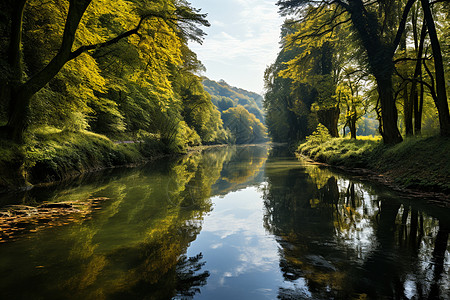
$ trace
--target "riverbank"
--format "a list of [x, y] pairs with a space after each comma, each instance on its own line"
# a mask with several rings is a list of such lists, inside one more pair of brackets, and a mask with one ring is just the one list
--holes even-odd
[[130, 140], [124, 141], [114, 141], [104, 136], [87, 131], [77, 132], [68, 132], [59, 130], [54, 132], [34, 133], [32, 140], [27, 141], [24, 145], [20, 145], [0, 139], [0, 194], [5, 192], [25, 190], [37, 185], [59, 182], [73, 178], [83, 174], [110, 168], [123, 167], [132, 167], [165, 157], [169, 157], [183, 155], [189, 152], [202, 151], [206, 149], [230, 146], [226, 144], [221, 144], [190, 146], [186, 145], [182, 148], [178, 146], [169, 147], [154, 137], [142, 137], [137, 141]]
[[353, 140], [341, 138], [330, 139], [320, 142], [310, 140], [300, 145], [296, 151], [297, 155], [303, 155], [315, 161], [346, 170], [354, 174], [368, 177], [398, 190], [415, 192], [438, 193], [448, 197], [450, 193], [450, 139], [439, 137], [430, 137], [426, 138], [410, 138], [401, 143], [394, 146], [383, 145], [381, 141], [367, 139], [363, 140]]
[[176, 153], [173, 149], [169, 149], [158, 140], [146, 139], [137, 143], [115, 143], [106, 137], [86, 131], [87, 132], [59, 132], [34, 134], [33, 139], [21, 146], [8, 141], [0, 140], [0, 192], [4, 192], [25, 189], [37, 184], [60, 181], [88, 172], [114, 167], [140, 164], [159, 157]]

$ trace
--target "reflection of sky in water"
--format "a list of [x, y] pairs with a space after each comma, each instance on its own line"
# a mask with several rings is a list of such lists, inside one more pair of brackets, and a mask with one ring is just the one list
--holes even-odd
[[[211, 198], [215, 208], [205, 219], [200, 233], [188, 250], [188, 257], [202, 252], [206, 263], [203, 269], [209, 271], [211, 275], [207, 281], [207, 285], [201, 288], [201, 293], [194, 296], [198, 299], [274, 299], [281, 295], [305, 298], [313, 297], [316, 292], [310, 288], [312, 278], [304, 277], [305, 274], [290, 279], [284, 278], [280, 270], [280, 255], [284, 251], [273, 235], [267, 232], [263, 226], [263, 216], [266, 211], [262, 197], [262, 188], [268, 188], [268, 183], [263, 183], [258, 187], [250, 187], [218, 197]], [[355, 268], [366, 268], [367, 260], [382, 259], [375, 254], [379, 249], [379, 241], [377, 241], [377, 226], [380, 210], [378, 196], [361, 183], [354, 183], [355, 198], [350, 200], [349, 193], [352, 182], [346, 179], [337, 177], [337, 186], [339, 190], [339, 201], [331, 206], [336, 210], [333, 215], [335, 231], [334, 240], [336, 252], [329, 253], [334, 263], [339, 261], [339, 253], [346, 253], [351, 256], [351, 261], [360, 266]], [[432, 237], [437, 235], [438, 221], [430, 219], [433, 230], [423, 237], [419, 251], [419, 259], [414, 271], [406, 274], [403, 284], [404, 296], [408, 299], [415, 298], [419, 285], [429, 290], [433, 270], [430, 266], [434, 246]], [[326, 263], [330, 262], [314, 252], [304, 257], [304, 262], [320, 274], [321, 270], [317, 260], [322, 258]], [[335, 274], [351, 272], [340, 264], [332, 265]], [[332, 289], [342, 287], [326, 285], [322, 287], [329, 293]], [[448, 286], [448, 276], [444, 275], [442, 287]], [[396, 256], [395, 251], [384, 253], [386, 259], [392, 255]], [[397, 220], [402, 217], [403, 207], [398, 211]], [[302, 267], [296, 266], [300, 272], [311, 272]], [[326, 245], [319, 245], [319, 249], [329, 249]], [[448, 254], [445, 263], [445, 269], [448, 269]], [[323, 180], [324, 187], [327, 181]]]
[[[211, 299], [298, 299], [357, 298], [367, 293], [370, 298], [395, 298], [393, 292], [405, 299], [427, 298], [438, 281], [442, 299], [450, 299], [450, 248], [446, 241], [438, 243], [437, 234], [448, 233], [448, 210], [423, 208], [411, 200], [397, 201], [397, 196], [357, 182], [353, 184], [355, 197], [349, 197], [352, 185], [348, 179], [312, 165], [308, 166], [291, 159], [273, 159], [252, 164], [253, 158], [266, 155], [265, 151], [246, 152], [241, 148], [208, 153], [202, 158], [189, 156], [182, 163], [172, 166], [169, 173], [159, 170], [126, 172], [119, 178], [111, 177], [112, 182], [82, 186], [78, 189], [56, 191], [60, 201], [101, 196], [108, 200], [101, 203], [102, 209], [92, 214], [92, 218], [68, 226], [41, 231], [25, 239], [0, 246], [0, 299], [68, 299], [99, 299], [92, 294], [105, 293], [107, 299], [168, 299], [176, 292], [202, 290], [194, 298]], [[190, 240], [187, 256], [194, 262], [182, 259], [176, 267], [176, 259], [183, 255]], [[189, 272], [206, 274], [205, 281], [194, 279]], [[441, 262], [435, 259], [435, 249], [445, 252]], [[223, 195], [211, 198], [214, 209], [209, 213], [210, 194]], [[225, 153], [231, 162], [222, 168]], [[175, 291], [176, 280], [182, 278], [180, 289]], [[219, 173], [228, 175], [227, 179], [217, 180]], [[91, 284], [85, 288], [80, 288], [80, 283]], [[210, 166], [219, 159], [215, 170]], [[1, 294], [6, 291], [11, 294], [7, 298]], [[199, 209], [195, 204], [206, 205]], [[47, 192], [40, 197], [47, 199]], [[175, 299], [183, 299], [180, 293]], [[198, 171], [187, 171], [188, 167]]]
[[283, 285], [283, 279], [279, 268], [278, 245], [273, 236], [267, 234], [262, 224], [263, 206], [262, 195], [254, 186], [227, 195], [223, 197], [213, 197], [214, 208], [210, 216], [205, 219], [201, 233], [192, 244], [188, 251], [188, 256], [202, 251], [206, 262], [204, 269], [210, 271], [211, 275], [206, 286], [201, 289], [201, 293], [195, 298], [212, 299], [230, 299], [234, 298], [243, 299], [273, 299], [277, 297], [279, 287]]

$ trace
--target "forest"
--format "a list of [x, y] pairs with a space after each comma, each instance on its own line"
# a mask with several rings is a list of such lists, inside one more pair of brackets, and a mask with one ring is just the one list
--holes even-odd
[[450, 69], [450, 3], [446, 1], [411, 0], [405, 1], [327, 1], [281, 0], [276, 3], [282, 15], [288, 17], [282, 26], [280, 46], [281, 50], [275, 62], [266, 69], [265, 78], [266, 92], [264, 105], [266, 109], [269, 134], [274, 141], [299, 141], [314, 132], [320, 122], [332, 137], [345, 136], [348, 132], [353, 140], [358, 135], [381, 134], [385, 144], [397, 144], [405, 137], [439, 134], [446, 137], [450, 136], [450, 121], [448, 105], [448, 73]]
[[[0, 277], [0, 299], [406, 299], [450, 299], [450, 114], [450, 0], [245, 0], [227, 1], [167, 0], [0, 0]], [[220, 75], [205, 68], [220, 69]]]
[[[201, 75], [205, 68], [188, 46], [189, 42], [202, 43], [205, 34], [203, 29], [211, 25], [204, 14], [185, 0], [131, 1], [78, 1], [7, 0], [0, 3], [0, 121], [1, 173], [13, 169], [15, 173], [35, 168], [38, 174], [58, 178], [72, 169], [88, 170], [97, 167], [134, 163], [159, 154], [184, 152], [189, 147], [200, 145], [261, 142], [266, 140], [266, 130], [264, 125], [261, 96], [242, 90], [236, 91], [235, 103], [212, 101], [211, 97], [222, 97], [219, 90], [211, 96], [202, 84], [213, 84]], [[118, 144], [122, 141], [139, 141], [139, 146]]]
[[[1, 173], [9, 174], [11, 169], [18, 177], [28, 176], [28, 181], [44, 176], [49, 181], [62, 178], [68, 173], [118, 165], [134, 164], [159, 155], [185, 152], [191, 147], [203, 145], [260, 143], [269, 140], [292, 144], [317, 139], [319, 146], [329, 138], [368, 136], [377, 142], [380, 136], [385, 145], [395, 145], [411, 137], [450, 136], [448, 82], [445, 76], [449, 72], [450, 40], [450, 4], [446, 1], [329, 1], [281, 0], [276, 3], [281, 16], [286, 18], [281, 28], [280, 50], [276, 59], [265, 71], [265, 96], [231, 86], [223, 80], [217, 82], [204, 77], [205, 67], [189, 47], [190, 43], [202, 43], [210, 23], [206, 14], [185, 0], [117, 1], [112, 5], [108, 0], [43, 1], [39, 0], [6, 0], [0, 4], [0, 129]], [[317, 150], [302, 150], [298, 152], [317, 154]], [[358, 156], [365, 147], [357, 146]]]

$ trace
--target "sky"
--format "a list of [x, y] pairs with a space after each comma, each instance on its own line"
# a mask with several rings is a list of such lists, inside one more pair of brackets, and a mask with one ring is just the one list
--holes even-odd
[[190, 48], [194, 51], [207, 70], [203, 75], [216, 81], [223, 79], [230, 85], [262, 94], [264, 83], [263, 77], [265, 68], [274, 62], [279, 50], [280, 27], [283, 21], [277, 12], [276, 0], [188, 0], [194, 8], [201, 8], [201, 13], [207, 13], [211, 27], [203, 29], [207, 34], [202, 45], [190, 42]]

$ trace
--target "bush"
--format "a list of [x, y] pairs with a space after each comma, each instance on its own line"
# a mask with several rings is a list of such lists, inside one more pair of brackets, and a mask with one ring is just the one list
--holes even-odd
[[306, 137], [306, 141], [311, 144], [321, 144], [325, 142], [331, 138], [331, 137], [328, 130], [325, 126], [320, 123], [319, 123], [315, 131], [310, 135]]

